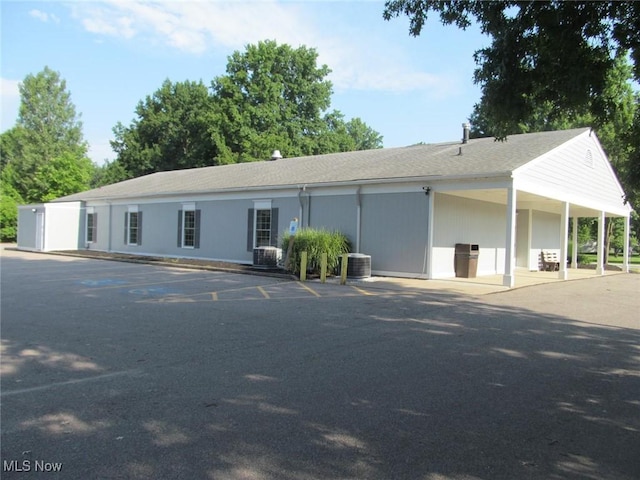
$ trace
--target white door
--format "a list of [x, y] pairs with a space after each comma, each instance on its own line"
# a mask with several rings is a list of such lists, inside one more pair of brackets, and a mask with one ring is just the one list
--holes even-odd
[[36, 237], [35, 248], [38, 250], [44, 250], [44, 213], [36, 213]]

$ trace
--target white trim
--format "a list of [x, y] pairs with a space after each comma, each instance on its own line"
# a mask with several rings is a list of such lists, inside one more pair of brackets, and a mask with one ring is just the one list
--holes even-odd
[[129, 213], [138, 213], [139, 209], [137, 204], [135, 205], [128, 204], [127, 211]]
[[568, 248], [568, 238], [569, 214], [569, 203], [565, 202], [562, 206], [562, 209], [560, 223], [560, 238], [561, 244], [559, 259], [559, 267], [558, 278], [561, 280], [567, 280], [568, 278], [567, 264]]
[[630, 272], [629, 255], [630, 257], [630, 217], [626, 217], [624, 222], [623, 243], [624, 241], [623, 248], [623, 272], [628, 273]]
[[261, 199], [263, 200], [253, 200], [254, 206], [254, 210], [271, 210], [272, 206], [272, 200], [267, 200]]
[[605, 211], [601, 211], [598, 220], [597, 256], [596, 275], [604, 275], [605, 269], [604, 261], [605, 257], [605, 217], [606, 219]]
[[93, 220], [93, 229], [95, 229], [95, 221], [96, 219], [95, 214], [94, 207], [86, 207], [85, 218], [85, 242], [87, 246], [90, 244], [96, 243], [96, 237], [89, 241], [89, 215], [91, 215]]
[[505, 262], [503, 280], [503, 285], [512, 289], [515, 285], [516, 249], [515, 240], [516, 242], [516, 216], [517, 196], [518, 190], [514, 187], [508, 187], [507, 192], [506, 219], [505, 256]]
[[433, 248], [435, 205], [435, 198], [436, 192], [432, 190], [429, 194], [427, 220], [427, 238], [425, 247], [426, 251], [425, 252], [426, 272], [423, 271], [427, 279], [432, 279], [434, 276], [433, 261]]
[[[181, 221], [181, 244], [180, 248], [185, 249], [191, 249], [191, 250], [195, 249], [195, 229], [196, 231], [195, 224], [196, 219], [195, 216], [195, 203], [191, 204], [184, 204], [181, 213], [182, 218]], [[185, 245], [186, 229], [185, 227], [186, 223], [186, 213], [193, 212], [194, 214], [194, 245]]]

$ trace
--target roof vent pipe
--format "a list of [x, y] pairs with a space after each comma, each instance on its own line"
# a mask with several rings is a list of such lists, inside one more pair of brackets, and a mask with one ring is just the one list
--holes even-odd
[[272, 161], [276, 160], [281, 159], [283, 158], [279, 150], [274, 150], [271, 156], [270, 160]]
[[468, 123], [464, 123], [462, 124], [463, 130], [463, 134], [462, 143], [464, 144], [468, 143], [470, 134], [470, 124]]

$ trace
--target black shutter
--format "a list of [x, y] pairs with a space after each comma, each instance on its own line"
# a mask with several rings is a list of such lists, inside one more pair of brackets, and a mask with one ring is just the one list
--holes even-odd
[[248, 209], [247, 235], [247, 251], [253, 251], [253, 237], [254, 215], [254, 209]]
[[127, 230], [128, 222], [128, 218], [129, 212], [125, 212], [124, 217], [124, 245], [128, 245], [128, 228]]
[[200, 226], [201, 210], [197, 209], [199, 210], [195, 210], [195, 221], [194, 242], [194, 248], [200, 248]]
[[182, 248], [182, 222], [183, 212], [180, 208], [180, 210], [178, 210], [178, 221], [177, 240], [177, 244], [178, 248]]
[[97, 242], [97, 220], [98, 216], [97, 213], [93, 213], [93, 226], [92, 231], [93, 229], [92, 236], [92, 240], [93, 242]]
[[137, 241], [137, 245], [141, 245], [142, 243], [142, 213], [140, 210], [137, 214], [138, 218], [138, 228]]
[[279, 231], [278, 222], [278, 208], [272, 208], [271, 213], [271, 223], [270, 228], [271, 226], [270, 239], [270, 246], [276, 246], [277, 248], [278, 242], [278, 235]]

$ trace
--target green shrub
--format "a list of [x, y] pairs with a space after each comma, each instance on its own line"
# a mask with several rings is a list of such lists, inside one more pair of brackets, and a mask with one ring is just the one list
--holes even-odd
[[[295, 274], [300, 274], [300, 255], [302, 251], [307, 251], [307, 273], [319, 274], [321, 269], [321, 254], [327, 252], [327, 271], [329, 274], [336, 273], [339, 267], [341, 255], [350, 251], [350, 243], [345, 235], [337, 231], [329, 231], [324, 229], [300, 228], [295, 235], [292, 249], [289, 260], [289, 271]], [[285, 256], [288, 249], [290, 236], [287, 231], [282, 237], [282, 249]]]
[[590, 258], [588, 255], [582, 254], [578, 254], [577, 257], [577, 263], [580, 265], [590, 264]]

